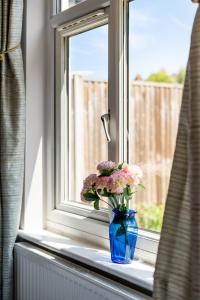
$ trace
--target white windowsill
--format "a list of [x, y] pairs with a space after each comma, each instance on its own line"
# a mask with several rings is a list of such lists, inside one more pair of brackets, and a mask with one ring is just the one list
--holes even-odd
[[109, 251], [102, 250], [94, 246], [87, 243], [79, 242], [66, 237], [49, 232], [44, 230], [39, 232], [32, 232], [23, 230], [19, 230], [18, 236], [28, 241], [33, 242], [48, 249], [52, 250], [69, 258], [75, 259], [75, 260], [111, 274], [119, 277], [131, 283], [141, 287], [150, 291], [153, 291], [153, 281], [154, 267], [142, 262], [138, 260], [134, 260], [131, 264], [123, 265], [115, 264], [111, 262], [110, 255]]

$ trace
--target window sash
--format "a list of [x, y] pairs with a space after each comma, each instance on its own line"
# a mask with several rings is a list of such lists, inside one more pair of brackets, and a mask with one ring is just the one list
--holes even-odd
[[[66, 210], [66, 211], [71, 210], [72, 203], [65, 203], [69, 198], [69, 185], [74, 183], [70, 182], [69, 169], [69, 151], [68, 147], [70, 143], [69, 142], [70, 129], [68, 124], [69, 120], [70, 113], [69, 108], [70, 91], [69, 76], [69, 38], [75, 34], [81, 33], [87, 30], [96, 28], [99, 26], [104, 25], [108, 23], [108, 15], [106, 11], [104, 13], [98, 10], [97, 13], [92, 13], [97, 16], [92, 18], [93, 22], [90, 21], [91, 14], [88, 14], [83, 20], [79, 26], [79, 22], [73, 26], [68, 28], [66, 24], [56, 30], [56, 64], [57, 68], [56, 75], [56, 141], [56, 184], [55, 182], [56, 190], [56, 208]], [[87, 210], [84, 205], [78, 205], [80, 206], [82, 213], [85, 209], [85, 215], [88, 214]], [[74, 205], [74, 209], [76, 211], [77, 205]], [[68, 94], [65, 92], [68, 91]]]
[[[65, 149], [65, 145], [68, 144], [68, 140], [69, 134], [66, 130], [67, 125], [59, 121], [68, 119], [69, 109], [66, 105], [66, 99], [69, 99], [69, 95], [65, 94], [67, 89], [69, 92], [68, 67], [68, 62], [65, 58], [69, 56], [67, 52], [68, 46], [67, 38], [81, 32], [109, 23], [109, 57], [108, 94], [108, 105], [111, 118], [110, 127], [110, 131], [111, 141], [108, 146], [108, 156], [109, 160], [118, 161], [127, 161], [127, 141], [125, 133], [126, 131], [126, 117], [127, 105], [126, 101], [128, 97], [127, 50], [127, 25], [123, 23], [127, 22], [126, 14], [128, 1], [115, 0], [110, 3], [110, 8], [104, 9], [104, 14], [100, 15], [101, 10], [98, 10], [95, 17], [92, 22], [90, 20], [91, 12], [84, 16], [80, 26], [79, 17], [75, 18], [76, 13], [70, 20], [57, 28], [56, 33], [56, 65], [57, 69], [56, 80], [56, 131], [56, 208], [67, 211], [71, 211], [73, 206], [72, 203], [64, 203], [65, 188], [69, 186], [69, 176], [65, 173], [68, 169], [67, 156], [68, 149]], [[81, 211], [84, 215], [88, 215], [88, 208], [80, 204], [78, 208], [74, 204], [74, 209], [77, 213]], [[101, 219], [108, 219], [108, 213], [103, 209]], [[100, 217], [94, 212], [92, 217]], [[88, 3], [89, 8], [90, 0], [82, 3]], [[100, 1], [99, 5], [102, 6], [103, 2]], [[64, 183], [63, 178], [68, 178]], [[75, 7], [70, 8], [75, 10]], [[63, 165], [63, 160], [66, 163]], [[68, 24], [73, 26], [67, 26]], [[68, 88], [63, 88], [63, 86]]]

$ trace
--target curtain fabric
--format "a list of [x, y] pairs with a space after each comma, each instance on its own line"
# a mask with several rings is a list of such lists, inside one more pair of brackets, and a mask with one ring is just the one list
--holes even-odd
[[[200, 9], [198, 8], [194, 23], [191, 41], [191, 46], [184, 89], [175, 155], [172, 170], [170, 184], [166, 206], [163, 226], [159, 248], [154, 279], [154, 300], [195, 300], [200, 299]], [[200, 2], [196, 0], [192, 2]]]
[[[21, 205], [23, 193], [24, 167], [25, 122], [25, 104], [24, 81], [22, 58], [20, 46], [16, 50], [10, 51], [4, 55], [4, 59], [0, 60], [0, 300], [7, 300], [13, 299], [13, 292], [12, 288], [13, 282], [13, 248], [16, 237], [19, 222]], [[0, 52], [1, 54], [9, 49], [14, 48], [20, 44], [21, 39], [23, 0], [0, 0]]]

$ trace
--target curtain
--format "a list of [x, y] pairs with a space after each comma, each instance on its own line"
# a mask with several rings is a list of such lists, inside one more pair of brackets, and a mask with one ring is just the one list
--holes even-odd
[[0, 300], [7, 300], [13, 299], [13, 249], [19, 224], [20, 212], [23, 193], [24, 169], [24, 155], [25, 133], [25, 104], [24, 81], [22, 58], [20, 46], [22, 23], [23, 0], [0, 0]]
[[[200, 9], [198, 8], [194, 23], [191, 41], [191, 45], [183, 96], [176, 147], [172, 171], [161, 236], [154, 278], [154, 300], [195, 300], [200, 299]], [[200, 2], [196, 0], [192, 2]]]

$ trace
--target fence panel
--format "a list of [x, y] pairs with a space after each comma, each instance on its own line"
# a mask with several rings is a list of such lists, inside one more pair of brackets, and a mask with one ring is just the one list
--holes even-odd
[[[136, 202], [161, 204], [165, 202], [166, 195], [168, 187], [171, 168], [175, 145], [178, 123], [178, 119], [182, 96], [182, 86], [173, 84], [151, 83], [137, 81], [133, 81], [130, 86], [129, 117], [129, 162], [141, 165], [144, 171], [144, 182], [146, 190], [138, 195]], [[104, 158], [106, 158], [108, 153], [104, 130], [103, 130], [100, 118], [101, 114], [107, 113], [108, 85], [106, 81], [91, 81], [82, 79], [84, 83], [80, 85], [84, 90], [82, 94], [84, 98], [84, 116], [82, 125], [84, 129], [83, 145], [84, 149], [80, 150], [84, 152], [84, 161], [82, 165], [83, 169], [80, 173], [86, 176], [90, 173], [95, 172], [94, 167], [94, 163], [96, 164]], [[95, 119], [98, 114], [99, 118]]]

